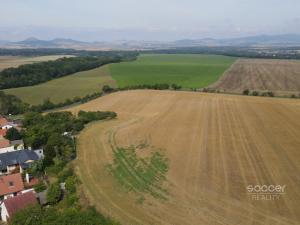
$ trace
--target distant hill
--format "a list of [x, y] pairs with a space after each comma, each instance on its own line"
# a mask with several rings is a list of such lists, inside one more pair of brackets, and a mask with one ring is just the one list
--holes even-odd
[[[83, 46], [87, 44], [89, 43], [87, 43], [70, 39], [56, 38], [58, 39], [48, 40], [42, 40], [32, 37], [31, 37], [22, 41], [16, 42], [7, 42], [3, 44], [8, 45], [11, 47], [16, 46], [16, 47], [33, 48], [70, 48], [78, 46]], [[0, 43], [1, 45], [1, 41]]]
[[274, 45], [278, 46], [295, 45], [299, 46], [300, 44], [300, 35], [298, 34], [287, 34], [283, 35], [267, 35], [253, 36], [241, 38], [229, 39], [222, 40], [222, 44], [226, 45], [241, 45], [245, 46], [262, 45]]
[[243, 46], [247, 47], [264, 46], [300, 46], [300, 34], [285, 34], [283, 35], [264, 35], [245, 37], [240, 38], [218, 39], [209, 38], [199, 39], [186, 39], [174, 41], [167, 42], [157, 41], [140, 41], [124, 40], [108, 42], [87, 42], [79, 41], [71, 39], [59, 38], [51, 40], [41, 40], [33, 37], [17, 42], [0, 41], [0, 47], [5, 48], [63, 48], [86, 49], [150, 49], [171, 48], [178, 47], [223, 46]]
[[287, 34], [283, 35], [264, 35], [244, 37], [240, 38], [220, 39], [214, 39], [210, 38], [194, 40], [179, 40], [174, 42], [174, 45], [177, 46], [183, 47], [190, 46], [247, 46], [245, 47], [254, 46], [300, 46], [300, 35], [296, 34]]

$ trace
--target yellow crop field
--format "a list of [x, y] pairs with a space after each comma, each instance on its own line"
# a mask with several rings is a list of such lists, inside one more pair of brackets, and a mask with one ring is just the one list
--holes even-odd
[[[70, 109], [75, 113], [81, 110], [93, 111], [98, 110], [110, 110], [118, 113], [118, 119], [112, 121], [92, 123], [80, 135], [78, 141], [78, 157], [75, 163], [76, 170], [82, 181], [87, 198], [102, 212], [115, 218], [125, 224], [209, 225], [249, 225], [300, 224], [300, 197], [299, 193], [300, 177], [300, 101], [291, 99], [283, 99], [188, 92], [142, 90], [117, 92]], [[156, 151], [166, 158], [168, 167], [163, 167], [163, 163], [152, 162], [154, 174], [160, 175], [160, 182], [152, 183], [141, 175], [141, 168], [135, 167], [138, 162], [146, 163], [143, 157], [149, 158]], [[248, 189], [250, 185], [279, 185], [284, 189], [279, 193], [275, 192], [276, 198], [267, 199], [275, 193], [260, 192], [255, 194]], [[136, 151], [126, 158], [125, 150], [129, 146]], [[165, 197], [159, 197], [150, 191], [164, 190]], [[117, 163], [112, 173], [108, 167]], [[123, 172], [118, 178], [117, 171]]]
[[211, 85], [211, 87], [228, 92], [242, 93], [245, 89], [261, 91], [273, 91], [277, 95], [284, 95], [288, 96], [293, 93], [298, 94], [300, 93], [300, 60], [289, 60], [267, 59], [238, 59], [223, 75], [215, 84]]
[[17, 67], [21, 65], [34, 63], [46, 61], [55, 60], [64, 57], [74, 57], [71, 55], [51, 55], [47, 56], [43, 56], [31, 57], [13, 56], [0, 56], [0, 71], [7, 68], [12, 67]]

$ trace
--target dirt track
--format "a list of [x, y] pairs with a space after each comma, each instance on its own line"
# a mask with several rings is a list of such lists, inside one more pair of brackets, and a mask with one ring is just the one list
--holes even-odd
[[[110, 110], [118, 112], [119, 118], [113, 121], [94, 123], [83, 131], [79, 138], [77, 170], [83, 182], [87, 196], [101, 211], [114, 217], [124, 224], [144, 224], [197, 225], [224, 224], [228, 225], [243, 224], [288, 224], [300, 224], [300, 163], [300, 101], [286, 99], [206, 94], [187, 92], [157, 91], [129, 91], [112, 94], [74, 108], [74, 112], [81, 110]], [[125, 146], [146, 141], [152, 145], [163, 149], [170, 162], [170, 167], [167, 178], [170, 197], [168, 201], [147, 198], [143, 205], [137, 204], [134, 193], [126, 193], [119, 187], [104, 166], [113, 160], [109, 141], [113, 137], [119, 146]], [[286, 185], [286, 190], [279, 200], [264, 200], [260, 201], [252, 200], [246, 189], [247, 185], [257, 184], [275, 184]]]
[[292, 60], [280, 60], [258, 59], [238, 59], [231, 67], [216, 83], [211, 86], [218, 89], [227, 91], [240, 93], [246, 89], [253, 90], [257, 90], [266, 91], [268, 90], [277, 92], [282, 95], [285, 92], [300, 92], [300, 61]]

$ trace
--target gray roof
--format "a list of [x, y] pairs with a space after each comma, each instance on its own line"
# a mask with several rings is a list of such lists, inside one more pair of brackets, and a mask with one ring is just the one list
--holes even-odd
[[18, 145], [22, 144], [23, 145], [24, 144], [23, 140], [15, 140], [10, 142], [12, 146], [13, 145]]
[[37, 193], [36, 194], [37, 197], [41, 205], [45, 205], [47, 202], [46, 193], [47, 195], [47, 190], [44, 190], [44, 191]]
[[18, 151], [8, 152], [0, 154], [0, 169], [2, 170], [6, 169], [7, 166], [16, 165], [14, 164], [19, 164], [23, 167], [21, 168], [26, 168], [30, 165], [29, 164], [25, 162], [29, 160], [35, 160], [33, 161], [39, 160], [39, 158], [37, 154], [34, 151], [30, 150], [20, 150]]

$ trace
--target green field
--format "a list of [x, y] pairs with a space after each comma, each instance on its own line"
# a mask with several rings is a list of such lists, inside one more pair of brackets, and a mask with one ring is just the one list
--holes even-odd
[[156, 198], [167, 199], [167, 191], [162, 187], [162, 183], [166, 180], [166, 174], [168, 170], [168, 160], [158, 151], [152, 151], [151, 156], [147, 157], [138, 157], [137, 152], [142, 150], [146, 152], [146, 145], [142, 145], [138, 146], [131, 146], [127, 148], [121, 148], [119, 147], [113, 148], [114, 159], [113, 164], [108, 165], [107, 167], [117, 182], [127, 190], [137, 193], [139, 195], [139, 199], [144, 199], [144, 194], [149, 194]]
[[73, 98], [77, 96], [82, 97], [89, 94], [102, 91], [102, 87], [105, 83], [115, 88], [116, 84], [115, 81], [110, 77], [108, 66], [104, 66], [98, 68], [87, 71], [79, 72], [72, 75], [52, 80], [45, 83], [33, 86], [27, 87], [16, 88], [4, 90], [7, 94], [12, 94], [22, 99], [23, 101], [34, 105], [42, 103], [44, 99], [48, 98], [55, 103], [63, 102], [69, 98]]
[[174, 54], [170, 55], [166, 54], [144, 54], [139, 57], [137, 61], [120, 63], [110, 65], [111, 74], [114, 80], [116, 80], [119, 87], [124, 87], [132, 85], [153, 84], [157, 84], [166, 83], [170, 84], [174, 83], [180, 85], [184, 88], [198, 88], [205, 87], [215, 82], [236, 59], [232, 57], [211, 55], [190, 55], [186, 54], [182, 55], [178, 54]]
[[71, 99], [77, 96], [82, 97], [88, 94], [101, 91], [103, 85], [107, 84], [113, 87], [124, 87], [132, 85], [172, 83], [180, 85], [184, 88], [198, 88], [205, 87], [216, 81], [223, 73], [235, 60], [235, 58], [223, 56], [207, 55], [187, 55], [143, 54], [136, 61], [112, 64], [91, 70], [75, 73], [75, 74], [52, 80], [45, 83], [33, 86], [27, 87], [16, 88], [4, 90], [7, 94], [12, 94], [22, 99], [23, 101], [34, 105], [42, 103], [46, 98], [50, 98], [51, 102], [58, 103], [63, 102], [69, 98]]

